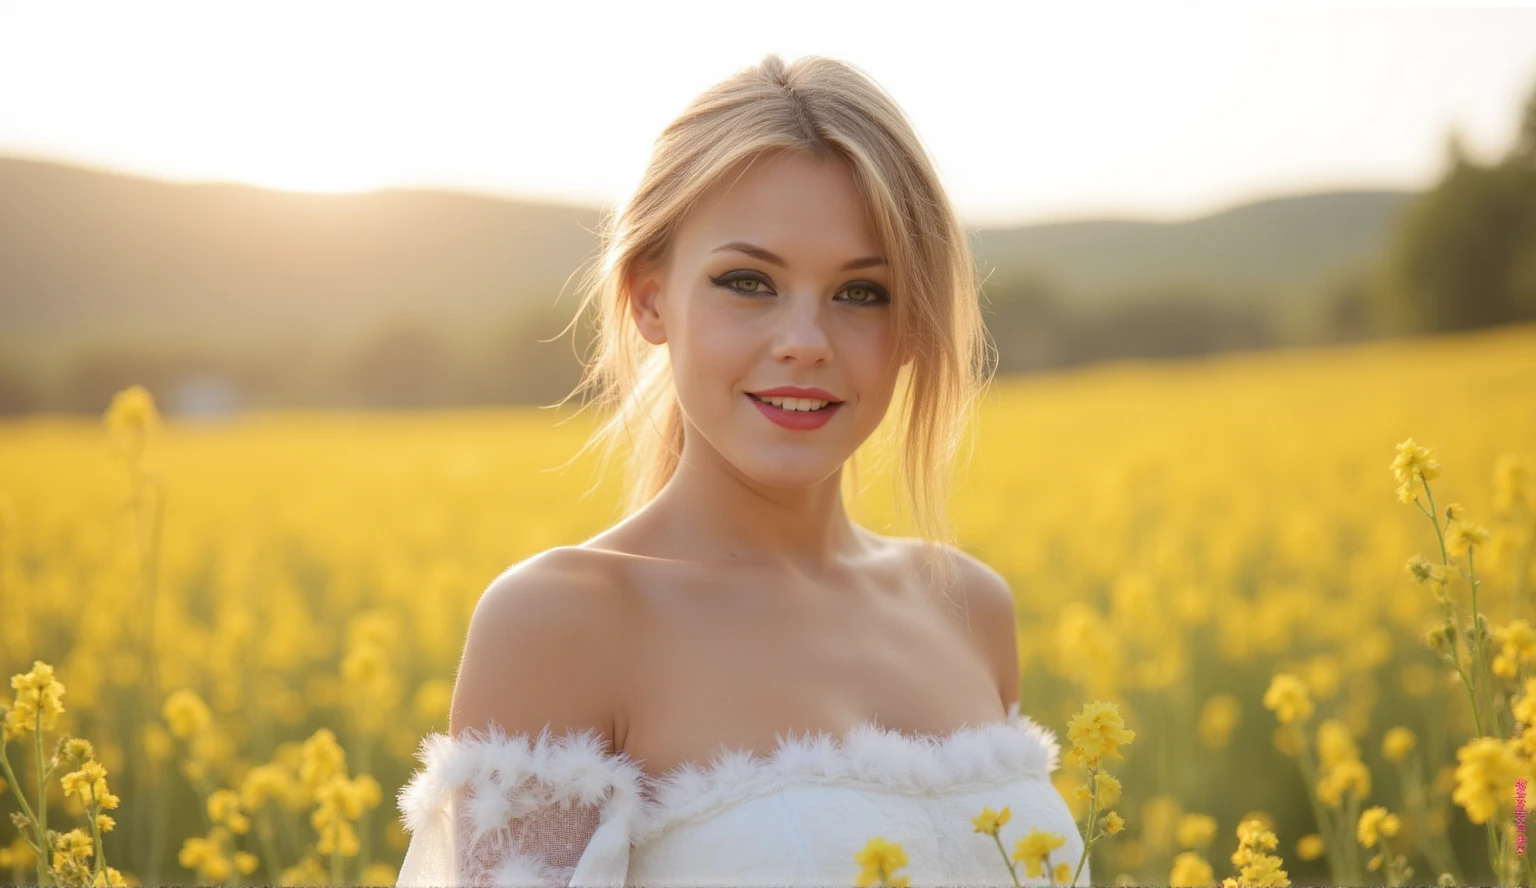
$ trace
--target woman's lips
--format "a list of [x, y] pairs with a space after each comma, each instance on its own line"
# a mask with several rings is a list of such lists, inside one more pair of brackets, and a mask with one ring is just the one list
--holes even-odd
[[760, 400], [751, 394], [745, 394], [760, 412], [769, 419], [782, 427], [794, 430], [813, 430], [824, 426], [842, 406], [844, 402], [833, 403], [820, 410], [814, 411], [793, 411], [777, 407]]

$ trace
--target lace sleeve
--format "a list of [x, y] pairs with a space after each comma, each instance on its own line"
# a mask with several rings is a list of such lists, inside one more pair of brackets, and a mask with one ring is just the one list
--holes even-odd
[[627, 874], [630, 835], [641, 805], [641, 771], [623, 756], [606, 753], [595, 731], [551, 739], [547, 729], [534, 741], [525, 734], [506, 735], [493, 726], [490, 733], [466, 731], [457, 739], [434, 733], [423, 741], [420, 757], [424, 765], [399, 793], [400, 807], [410, 840], [397, 886], [525, 885], [530, 886], [623, 885]]

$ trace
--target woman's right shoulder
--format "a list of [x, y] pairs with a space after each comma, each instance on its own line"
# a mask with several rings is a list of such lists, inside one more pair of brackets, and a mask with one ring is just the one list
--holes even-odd
[[614, 715], [623, 701], [618, 680], [632, 651], [634, 597], [602, 554], [573, 547], [559, 547], [536, 554], [502, 571], [483, 590], [470, 619], [450, 713], [450, 733], [457, 735], [462, 727], [484, 728], [493, 719], [504, 731], [537, 734], [546, 722], [555, 733], [596, 727], [611, 740]]

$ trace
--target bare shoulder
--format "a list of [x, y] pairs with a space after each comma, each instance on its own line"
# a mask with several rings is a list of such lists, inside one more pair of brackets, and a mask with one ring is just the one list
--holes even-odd
[[615, 721], [621, 697], [618, 681], [626, 652], [629, 598], [622, 583], [615, 583], [598, 554], [564, 546], [539, 553], [503, 571], [484, 589], [471, 617], [450, 710], [450, 735], [457, 736], [468, 727], [485, 732], [493, 722], [508, 734], [521, 733], [536, 736], [547, 727], [552, 735], [596, 731], [613, 749]]
[[1018, 700], [1020, 679], [1017, 633], [1017, 611], [1011, 585], [1001, 573], [982, 560], [962, 549], [946, 544], [932, 544], [918, 538], [900, 538], [912, 559], [921, 559], [929, 552], [925, 547], [937, 545], [943, 554], [950, 557], [957, 575], [952, 591], [958, 618], [968, 629], [983, 656], [991, 663], [998, 678], [998, 689], [1005, 708]]

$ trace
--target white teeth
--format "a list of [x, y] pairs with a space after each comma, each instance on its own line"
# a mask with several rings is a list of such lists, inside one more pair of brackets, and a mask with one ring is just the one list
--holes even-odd
[[756, 396], [762, 401], [787, 410], [803, 412], [818, 410], [831, 402], [807, 399]]

